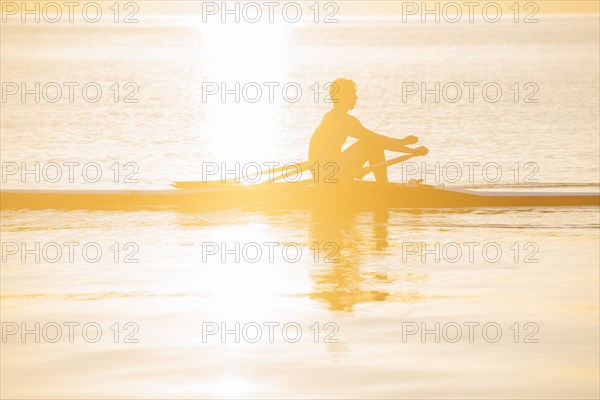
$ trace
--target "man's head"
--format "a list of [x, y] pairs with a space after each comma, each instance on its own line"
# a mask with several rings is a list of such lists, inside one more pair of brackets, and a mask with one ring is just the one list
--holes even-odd
[[342, 109], [346, 111], [353, 109], [356, 104], [357, 98], [357, 87], [354, 81], [344, 78], [338, 78], [333, 82], [329, 88], [329, 94], [333, 103], [333, 107], [337, 109]]

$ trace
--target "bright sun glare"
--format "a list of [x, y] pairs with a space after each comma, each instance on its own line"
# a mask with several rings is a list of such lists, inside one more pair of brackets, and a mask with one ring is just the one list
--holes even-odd
[[[205, 106], [206, 123], [205, 128], [210, 135], [209, 149], [216, 159], [227, 161], [246, 161], [263, 159], [273, 152], [271, 143], [276, 134], [276, 127], [279, 116], [277, 105], [268, 100], [269, 89], [264, 82], [283, 82], [288, 70], [285, 54], [288, 50], [289, 25], [264, 23], [250, 24], [243, 22], [239, 24], [203, 24], [201, 34], [202, 68], [201, 73], [203, 82], [208, 82], [218, 93], [206, 97]], [[241, 100], [238, 105], [234, 100], [235, 94], [228, 94], [224, 103], [222, 99], [223, 89], [233, 90], [239, 81], [239, 92], [250, 98], [257, 98], [257, 86], [262, 92], [261, 98], [255, 103]]]

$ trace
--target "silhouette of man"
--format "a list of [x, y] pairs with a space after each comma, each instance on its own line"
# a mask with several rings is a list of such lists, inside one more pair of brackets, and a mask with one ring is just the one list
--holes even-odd
[[[417, 155], [424, 154], [428, 150], [424, 147], [410, 148], [406, 146], [417, 143], [418, 138], [411, 135], [400, 140], [376, 133], [364, 127], [356, 117], [347, 113], [355, 107], [358, 98], [356, 84], [350, 79], [340, 78], [335, 80], [329, 88], [329, 93], [334, 107], [325, 114], [320, 124], [313, 133], [310, 143], [309, 152], [309, 161], [311, 165], [315, 165], [322, 171], [335, 167], [336, 178], [340, 178], [344, 181], [349, 181], [357, 177], [362, 178], [361, 169], [367, 161], [371, 167], [385, 161], [384, 150], [387, 150]], [[387, 167], [376, 168], [373, 172], [378, 183], [388, 183]], [[342, 152], [342, 147], [349, 136], [359, 140]], [[316, 180], [322, 180], [327, 173], [320, 172], [317, 176], [313, 166], [311, 170]]]

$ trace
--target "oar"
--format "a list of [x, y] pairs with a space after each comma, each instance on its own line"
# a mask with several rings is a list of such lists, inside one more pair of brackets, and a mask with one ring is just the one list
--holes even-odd
[[[170, 185], [179, 189], [203, 187], [213, 184], [230, 184], [239, 183], [242, 177], [240, 176], [237, 176], [223, 180], [205, 181], [207, 182], [197, 181], [193, 181], [175, 182]], [[289, 163], [283, 166], [271, 169], [266, 169], [242, 176], [246, 179], [267, 174], [275, 174], [293, 167], [301, 172], [307, 170], [310, 165], [309, 161], [305, 161], [300, 163]], [[284, 178], [283, 174], [273, 178], [264, 182], [264, 183], [277, 181]]]
[[309, 170], [312, 165], [309, 161], [306, 161], [299, 164], [295, 164], [296, 168], [294, 172], [290, 175], [285, 174], [283, 173], [283, 169], [281, 169], [282, 173], [278, 176], [268, 180], [261, 183], [262, 185], [266, 185], [284, 179], [288, 179], [293, 176], [300, 175], [304, 172]]
[[[280, 167], [275, 168], [271, 169], [267, 169], [251, 174], [243, 176], [246, 178], [258, 176], [261, 176], [265, 174], [274, 174], [280, 172], [282, 172], [287, 169], [293, 167], [300, 170], [300, 172], [305, 171], [310, 164], [308, 160], [300, 163], [289, 163]], [[241, 177], [235, 177], [230, 179], [223, 181], [227, 183], [233, 181], [237, 182]], [[282, 179], [279, 177], [274, 177], [274, 180]]]

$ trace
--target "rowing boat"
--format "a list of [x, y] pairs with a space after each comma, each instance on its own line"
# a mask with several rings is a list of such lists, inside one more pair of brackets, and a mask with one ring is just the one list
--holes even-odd
[[600, 206], [600, 195], [596, 193], [542, 192], [513, 192], [482, 191], [424, 185], [412, 185], [393, 183], [383, 185], [368, 181], [359, 181], [349, 184], [315, 184], [311, 182], [302, 181], [295, 183], [284, 182], [252, 185], [230, 184], [209, 184], [191, 189], [102, 191], [24, 190], [0, 190], [0, 209], [45, 209], [130, 210], [148, 210], [171, 209], [198, 210], [222, 210], [230, 208], [240, 208], [249, 210], [272, 209], [308, 209], [332, 207], [356, 210], [369, 209], [394, 209], [508, 207]]

